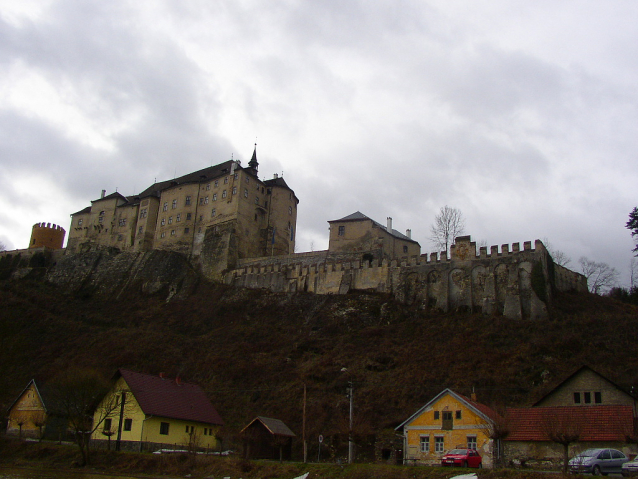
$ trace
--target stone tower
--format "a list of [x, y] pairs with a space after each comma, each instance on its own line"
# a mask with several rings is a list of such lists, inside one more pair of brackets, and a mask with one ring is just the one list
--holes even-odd
[[29, 248], [47, 247], [53, 249], [62, 249], [66, 231], [61, 226], [49, 223], [37, 223], [33, 225], [31, 239], [29, 244]]

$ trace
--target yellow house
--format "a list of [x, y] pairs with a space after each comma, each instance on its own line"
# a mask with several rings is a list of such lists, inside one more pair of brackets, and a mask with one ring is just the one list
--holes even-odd
[[483, 458], [483, 467], [492, 467], [492, 441], [489, 437], [491, 428], [498, 416], [495, 412], [488, 407], [449, 389], [445, 389], [395, 429], [402, 432], [404, 439], [404, 463], [409, 464], [440, 464], [441, 457], [448, 451], [455, 448], [468, 448], [477, 450]]
[[218, 429], [223, 425], [223, 421], [205, 393], [199, 386], [168, 378], [162, 374], [155, 376], [119, 369], [114, 378], [115, 382], [113, 388], [101, 401], [94, 414], [94, 426], [98, 425], [92, 436], [93, 442], [114, 443], [116, 449], [140, 450], [152, 450], [164, 448], [177, 449], [218, 449], [220, 445], [217, 435]]

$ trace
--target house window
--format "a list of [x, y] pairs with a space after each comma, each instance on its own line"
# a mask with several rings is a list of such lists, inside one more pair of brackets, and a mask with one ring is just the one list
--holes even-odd
[[188, 234], [189, 232], [189, 228], [187, 227], [185, 228], [184, 229], [184, 234]]
[[211, 212], [211, 217], [215, 217], [216, 215], [216, 208], [213, 208]]
[[475, 436], [467, 436], [467, 448], [472, 450], [476, 450], [477, 448], [477, 437]]
[[[345, 226], [339, 226], [338, 229], [338, 236], [344, 236], [345, 234]], [[438, 414], [438, 410], [436, 413], [435, 411], [435, 415]]]
[[169, 423], [163, 422], [161, 422], [160, 425], [160, 434], [163, 435], [168, 435], [169, 433]]
[[455, 418], [457, 419], [461, 419], [461, 410], [457, 410], [455, 413]]
[[435, 439], [435, 452], [438, 453], [443, 453], [444, 451], [444, 437], [442, 436], [436, 436]]
[[237, 187], [233, 187], [232, 192], [233, 195], [237, 194]]
[[574, 392], [573, 397], [574, 395], [574, 403], [576, 404], [580, 404], [581, 402], [581, 396], [580, 392]]
[[124, 424], [123, 429], [125, 431], [131, 431], [132, 427], [132, 419], [128, 418], [124, 420]]
[[185, 203], [186, 206], [191, 205], [191, 196], [186, 196]]
[[248, 190], [249, 189], [245, 188], [244, 193], [244, 197], [247, 198], [248, 196]]
[[167, 211], [168, 209], [168, 202], [164, 202], [163, 207], [163, 211]]
[[217, 201], [217, 193], [214, 193], [212, 199], [212, 201]]
[[140, 218], [146, 218], [147, 216], [147, 209], [145, 208], [140, 211]]
[[172, 229], [170, 234], [172, 235], [170, 236], [174, 236], [176, 234], [176, 230]]
[[408, 253], [408, 248], [405, 244], [403, 247], [403, 251], [404, 253]]
[[430, 449], [430, 445], [429, 436], [420, 436], [420, 451], [424, 453], [429, 453]]
[[584, 403], [587, 404], [591, 404], [591, 393], [589, 392], [585, 392], [583, 393], [584, 399]]
[[78, 226], [81, 226], [83, 223], [83, 219], [80, 218], [78, 221]]
[[112, 423], [112, 419], [110, 418], [108, 418], [104, 420], [104, 426], [103, 430], [106, 431], [110, 431], [111, 429]]
[[174, 199], [172, 202], [172, 209], [178, 208], [177, 207], [177, 199]]
[[222, 194], [222, 198], [226, 198], [227, 196], [227, 191], [225, 190], [223, 190]]
[[168, 224], [172, 224], [173, 218], [172, 216], [169, 216], [168, 220]]
[[186, 218], [187, 221], [191, 220], [192, 216], [192, 214], [191, 213], [187, 213]]
[[594, 402], [597, 404], [602, 404], [602, 396], [601, 392], [594, 392]]
[[180, 222], [181, 220], [181, 214], [177, 214], [176, 217], [176, 222]]
[[439, 411], [434, 411], [434, 420], [439, 420], [440, 416], [440, 415]]

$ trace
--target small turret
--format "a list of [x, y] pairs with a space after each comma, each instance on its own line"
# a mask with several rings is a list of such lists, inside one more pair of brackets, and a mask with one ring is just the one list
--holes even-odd
[[258, 171], [258, 163], [256, 155], [256, 142], [253, 154], [251, 159], [249, 163], [248, 162], [249, 167], [253, 170], [255, 176], [257, 175]]

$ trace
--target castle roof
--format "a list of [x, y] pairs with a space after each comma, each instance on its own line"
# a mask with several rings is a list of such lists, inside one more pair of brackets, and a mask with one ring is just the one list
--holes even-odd
[[394, 229], [388, 231], [387, 227], [373, 220], [364, 214], [359, 211], [355, 212], [343, 218], [336, 220], [331, 220], [327, 223], [349, 222], [360, 221], [371, 221], [373, 225], [381, 229], [386, 231], [393, 236], [402, 240], [409, 241], [414, 243], [418, 243], [418, 242]]
[[117, 192], [115, 192], [108, 195], [95, 200], [92, 200], [91, 203], [95, 203], [100, 201], [104, 201], [114, 199], [121, 199], [125, 201], [127, 201], [126, 197]]
[[81, 214], [86, 214], [91, 213], [91, 206], [89, 206], [77, 212], [71, 214], [71, 216], [73, 216]]
[[123, 369], [119, 369], [114, 378], [123, 377], [144, 413], [149, 415], [223, 425], [222, 419], [202, 389], [196, 385], [158, 376], [143, 374]]

